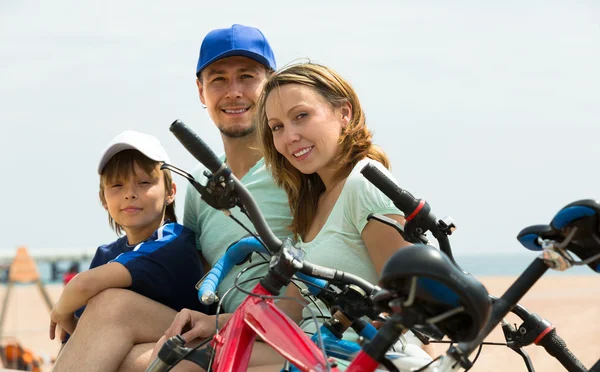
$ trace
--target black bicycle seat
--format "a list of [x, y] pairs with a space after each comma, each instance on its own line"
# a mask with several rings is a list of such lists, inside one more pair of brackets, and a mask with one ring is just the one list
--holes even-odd
[[[596, 200], [586, 199], [570, 203], [564, 207], [556, 214], [551, 223], [552, 228], [562, 229], [581, 220], [586, 220], [588, 221], [596, 219], [595, 222], [597, 222], [597, 218], [600, 213], [600, 203]], [[596, 223], [595, 228], [597, 233], [599, 227]]]
[[[600, 253], [600, 203], [596, 200], [587, 199], [574, 202], [569, 204], [560, 210], [555, 216], [550, 224], [555, 230], [560, 231], [565, 235], [573, 226], [578, 229], [566, 249], [572, 252], [582, 259], [587, 259]], [[596, 272], [600, 272], [600, 258], [589, 263], [589, 267]]]
[[517, 238], [521, 244], [525, 247], [530, 250], [537, 251], [542, 250], [542, 247], [537, 239], [541, 237], [543, 239], [561, 240], [564, 238], [563, 234], [553, 228], [549, 225], [533, 225], [523, 229], [518, 233]]
[[[600, 253], [600, 202], [589, 199], [574, 202], [569, 204], [560, 210], [551, 221], [550, 225], [534, 225], [521, 230], [517, 236], [517, 238], [522, 245], [531, 250], [541, 250], [542, 248], [538, 238], [553, 240], [561, 244], [567, 237], [573, 227], [577, 229], [570, 242], [565, 248], [573, 253], [583, 260], [587, 259]], [[597, 272], [600, 272], [600, 258], [589, 263], [588, 266]]]
[[[447, 256], [432, 246], [419, 244], [399, 249], [388, 261], [384, 266], [380, 283], [381, 287], [390, 292], [393, 298], [384, 298], [381, 302], [389, 303], [391, 299], [396, 298], [401, 300], [404, 308], [411, 306], [417, 307], [424, 315], [428, 319], [458, 308], [463, 307], [462, 311], [434, 323], [452, 340], [458, 342], [469, 341], [475, 338], [480, 330], [486, 323], [490, 317], [491, 303], [487, 291], [483, 285], [469, 274], [460, 270], [449, 260]], [[415, 296], [411, 304], [410, 299], [411, 285], [414, 277], [417, 277]]]

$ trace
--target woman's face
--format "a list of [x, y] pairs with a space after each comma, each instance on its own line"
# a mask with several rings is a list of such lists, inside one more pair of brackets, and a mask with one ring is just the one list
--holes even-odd
[[326, 99], [313, 88], [299, 84], [285, 84], [271, 91], [266, 99], [265, 110], [269, 128], [271, 129], [275, 148], [281, 154], [296, 168], [304, 174], [318, 173], [322, 177], [334, 168], [332, 162], [340, 150], [339, 141], [341, 130], [350, 122], [351, 108], [349, 103], [337, 108], [333, 108]]

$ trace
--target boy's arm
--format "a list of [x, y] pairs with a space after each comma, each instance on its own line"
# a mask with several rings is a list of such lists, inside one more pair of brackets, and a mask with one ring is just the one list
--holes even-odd
[[112, 288], [126, 288], [132, 285], [132, 278], [127, 268], [120, 263], [112, 262], [77, 274], [64, 288], [62, 293], [59, 299], [54, 306], [51, 312], [50, 339], [53, 339], [56, 325], [60, 325], [63, 329], [70, 333], [74, 331], [75, 322], [73, 313], [81, 307], [87, 304], [88, 300], [105, 289]]

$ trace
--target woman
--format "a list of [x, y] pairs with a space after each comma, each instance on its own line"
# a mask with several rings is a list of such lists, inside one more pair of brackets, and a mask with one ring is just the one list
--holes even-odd
[[286, 191], [293, 217], [291, 229], [298, 239], [300, 246], [305, 249], [311, 262], [332, 266], [338, 269], [351, 272], [375, 283], [385, 262], [398, 249], [409, 244], [393, 229], [376, 221], [368, 222], [366, 217], [371, 213], [383, 214], [403, 224], [403, 215], [388, 198], [360, 174], [360, 170], [367, 164], [375, 165], [390, 177], [388, 157], [371, 142], [371, 134], [366, 126], [364, 113], [359, 100], [352, 87], [339, 75], [327, 67], [315, 64], [307, 63], [292, 66], [276, 73], [267, 80], [257, 107], [258, 128], [266, 163], [270, 168], [275, 181]]
[[[367, 222], [367, 216], [372, 213], [382, 214], [404, 224], [403, 215], [384, 194], [361, 175], [360, 170], [367, 164], [375, 165], [390, 178], [388, 157], [370, 141], [372, 137], [365, 123], [365, 115], [355, 92], [348, 82], [332, 70], [322, 65], [308, 63], [289, 66], [267, 78], [256, 112], [259, 135], [266, 163], [278, 185], [286, 191], [293, 217], [290, 229], [298, 240], [298, 245], [305, 250], [307, 260], [313, 263], [349, 272], [376, 284], [384, 264], [395, 251], [409, 244], [393, 229], [376, 221]], [[281, 305], [289, 316], [299, 322], [302, 309], [293, 301]], [[289, 286], [286, 295], [300, 296], [295, 286]]]

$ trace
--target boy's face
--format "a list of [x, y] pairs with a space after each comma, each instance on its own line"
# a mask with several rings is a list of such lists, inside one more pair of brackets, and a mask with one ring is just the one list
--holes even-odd
[[130, 173], [125, 179], [118, 179], [107, 182], [104, 186], [105, 207], [116, 223], [122, 227], [128, 237], [141, 236], [145, 239], [163, 224], [165, 205], [173, 201], [174, 195], [173, 184], [167, 190], [162, 172], [158, 171], [148, 174], [136, 164], [134, 164], [134, 172]]
[[201, 72], [202, 81], [197, 80], [198, 88], [201, 102], [206, 105], [207, 110], [211, 118], [223, 135], [230, 138], [239, 138], [251, 134], [254, 130], [252, 119], [255, 106], [266, 78], [266, 67], [250, 58], [238, 56], [233, 56], [221, 59], [209, 65]]

